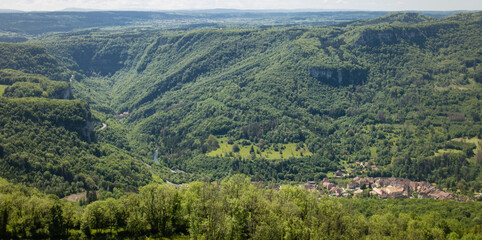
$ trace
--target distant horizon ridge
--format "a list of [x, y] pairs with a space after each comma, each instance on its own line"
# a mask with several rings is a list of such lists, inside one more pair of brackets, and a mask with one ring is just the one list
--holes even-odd
[[127, 12], [131, 11], [140, 12], [175, 12], [182, 11], [203, 12], [207, 11], [208, 12], [344, 12], [348, 11], [352, 12], [476, 12], [482, 10], [467, 10], [463, 9], [447, 10], [377, 10], [355, 9], [308, 9], [304, 8], [282, 9], [284, 8], [276, 9], [247, 9], [225, 8], [217, 8], [195, 9], [140, 9], [136, 8], [128, 9], [104, 9], [82, 8], [77, 8], [66, 8], [58, 10], [50, 10], [28, 11], [16, 9], [0, 9], [0, 13], [27, 13], [50, 12]]

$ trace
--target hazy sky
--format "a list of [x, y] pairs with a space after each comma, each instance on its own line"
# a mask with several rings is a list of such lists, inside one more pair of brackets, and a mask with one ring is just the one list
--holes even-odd
[[143, 10], [201, 9], [227, 8], [234, 9], [349, 9], [372, 10], [482, 10], [482, 0], [0, 0], [0, 9], [13, 9], [29, 11], [45, 11], [60, 10], [68, 8], [106, 9], [113, 10], [126, 10], [130, 9]]

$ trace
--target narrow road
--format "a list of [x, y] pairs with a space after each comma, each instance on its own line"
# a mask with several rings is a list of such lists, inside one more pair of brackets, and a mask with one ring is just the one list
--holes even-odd
[[102, 127], [97, 131], [99, 131], [104, 129], [108, 126], [104, 123], [102, 123]]

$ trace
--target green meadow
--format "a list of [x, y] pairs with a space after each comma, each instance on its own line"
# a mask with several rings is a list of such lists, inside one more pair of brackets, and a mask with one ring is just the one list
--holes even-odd
[[[473, 150], [474, 156], [469, 159], [469, 161], [475, 162], [476, 160], [476, 156], [478, 151], [482, 151], [482, 140], [477, 137], [470, 138], [464, 137], [466, 138], [455, 138], [447, 142], [456, 142], [464, 144], [470, 144], [468, 145], [474, 144], [471, 146], [475, 145], [475, 149], [474, 147]], [[437, 156], [445, 154], [462, 154], [465, 152], [459, 149], [449, 148], [445, 148], [447, 149], [439, 149], [436, 153], [435, 151], [435, 156]]]
[[8, 86], [9, 85], [0, 85], [0, 96], [2, 96], [5, 90]]
[[[207, 156], [214, 157], [239, 157], [247, 159], [248, 158], [282, 159], [292, 158], [298, 158], [304, 156], [310, 156], [314, 154], [307, 149], [307, 147], [303, 144], [298, 143], [276, 144], [271, 144], [262, 148], [257, 145], [250, 142], [246, 140], [241, 140], [235, 141], [230, 144], [227, 138], [223, 137], [218, 139], [219, 148], [210, 152], [206, 153]], [[238, 145], [239, 151], [233, 151], [234, 145]]]

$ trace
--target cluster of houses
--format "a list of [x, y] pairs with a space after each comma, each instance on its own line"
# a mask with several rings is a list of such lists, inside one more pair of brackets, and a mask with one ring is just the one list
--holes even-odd
[[130, 114], [129, 112], [123, 112], [123, 113], [116, 115], [114, 115], [114, 118], [117, 120], [121, 120]]
[[364, 193], [364, 188], [371, 196], [378, 196], [381, 198], [390, 198], [394, 199], [405, 198], [427, 198], [443, 200], [452, 200], [467, 201], [468, 199], [464, 197], [461, 197], [457, 199], [451, 194], [443, 191], [437, 187], [427, 182], [415, 182], [407, 179], [399, 178], [387, 178], [377, 177], [378, 178], [367, 177], [361, 178], [356, 176], [352, 181], [342, 186], [337, 185], [326, 178], [321, 183], [321, 189], [314, 181], [310, 181], [300, 187], [313, 192], [317, 191], [322, 194], [331, 197], [347, 197]]
[[[377, 166], [368, 162], [357, 162], [353, 164], [349, 164], [353, 167], [348, 168], [352, 173], [357, 172], [376, 171], [380, 170], [379, 169]], [[338, 170], [334, 173], [334, 177], [345, 177], [351, 175], [349, 174], [348, 174], [346, 170], [342, 169], [343, 170]]]
[[[394, 199], [411, 198], [426, 198], [442, 200], [471, 201], [469, 198], [462, 196], [456, 197], [449, 193], [442, 190], [438, 187], [424, 181], [417, 182], [402, 178], [389, 177], [356, 177], [348, 180], [348, 182], [344, 180], [338, 181], [333, 179], [343, 176], [347, 176], [343, 170], [339, 170], [332, 179], [325, 177], [319, 186], [316, 181], [309, 181], [305, 184], [299, 186], [311, 192], [316, 192], [327, 197], [349, 197], [361, 194], [373, 196], [377, 196], [383, 199], [390, 198]], [[264, 181], [251, 181], [251, 184], [274, 190], [281, 190], [282, 185], [276, 184], [270, 184], [266, 185]], [[177, 169], [170, 171], [173, 173], [185, 173], [184, 171]], [[178, 188], [182, 185], [173, 184], [167, 181], [167, 184], [172, 185]], [[346, 184], [338, 185], [333, 182], [344, 182]], [[478, 198], [482, 197], [482, 194], [474, 196]]]
[[[456, 198], [452, 194], [445, 192], [429, 183], [423, 181], [417, 182], [402, 178], [364, 177], [365, 178], [355, 177], [352, 181], [343, 186], [337, 185], [328, 178], [323, 179], [320, 186], [314, 181], [309, 181], [305, 184], [299, 186], [311, 192], [317, 192], [326, 197], [349, 197], [368, 192], [369, 195], [373, 196], [377, 196], [383, 199], [388, 198], [396, 199], [407, 198], [426, 198], [442, 200], [471, 201], [469, 198], [463, 196]], [[252, 181], [251, 184], [259, 186], [264, 186], [273, 190], [281, 190], [282, 186], [277, 184], [266, 186], [264, 181]], [[167, 185], [172, 185], [178, 188], [182, 186], [166, 181]]]
[[360, 166], [365, 169], [379, 170], [376, 165], [373, 165], [368, 162], [356, 162], [355, 164], [358, 166]]

